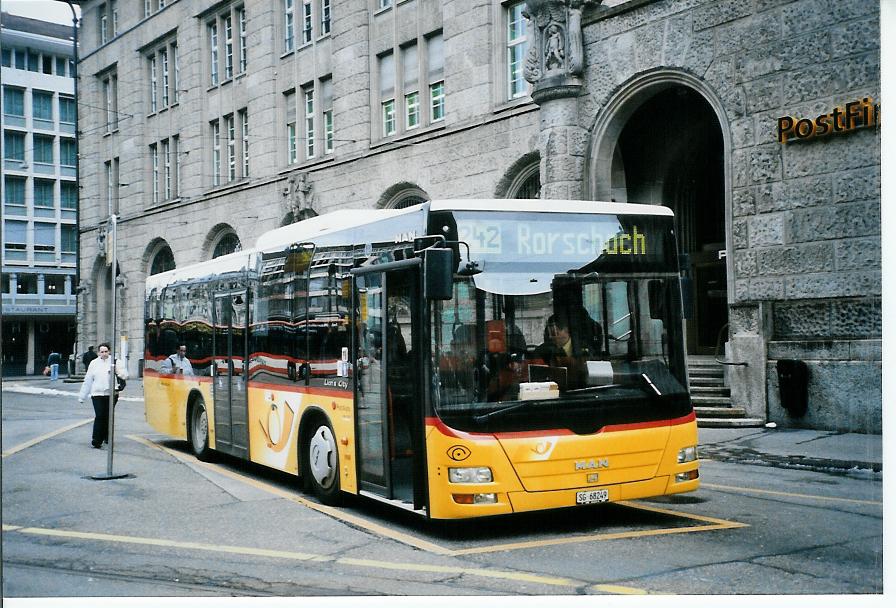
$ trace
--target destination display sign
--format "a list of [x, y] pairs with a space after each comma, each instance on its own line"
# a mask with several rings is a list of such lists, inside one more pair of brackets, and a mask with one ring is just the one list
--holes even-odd
[[651, 237], [645, 228], [634, 224], [627, 227], [621, 226], [615, 216], [585, 216], [586, 221], [553, 221], [540, 219], [536, 221], [509, 221], [486, 216], [482, 218], [457, 218], [458, 239], [465, 242], [470, 246], [470, 255], [474, 257], [503, 257], [518, 258], [528, 256], [549, 256], [556, 261], [565, 260], [572, 261], [597, 258], [602, 255], [625, 256], [645, 256], [651, 253]]

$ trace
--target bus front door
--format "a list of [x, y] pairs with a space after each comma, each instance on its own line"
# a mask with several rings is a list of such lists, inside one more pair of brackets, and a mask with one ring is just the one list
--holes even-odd
[[246, 372], [246, 337], [247, 291], [215, 295], [214, 318], [214, 415], [215, 445], [217, 450], [242, 458], [248, 458], [248, 442]]
[[388, 499], [418, 510], [425, 506], [425, 490], [421, 475], [425, 471], [422, 456], [423, 428], [419, 373], [414, 315], [418, 302], [418, 271], [414, 269], [386, 272], [367, 272], [356, 275], [356, 339], [358, 358], [356, 364], [355, 385], [358, 463], [360, 489], [365, 493]]

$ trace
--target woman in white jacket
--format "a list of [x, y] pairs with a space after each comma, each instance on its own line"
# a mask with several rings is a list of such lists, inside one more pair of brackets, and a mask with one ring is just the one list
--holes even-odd
[[[83, 403], [85, 398], [90, 394], [95, 412], [91, 445], [99, 450], [108, 437], [109, 402], [110, 388], [109, 384], [110, 368], [112, 364], [110, 356], [110, 347], [108, 343], [101, 343], [98, 348], [99, 357], [90, 362], [79, 395], [79, 402]], [[116, 375], [125, 380], [129, 377], [126, 368], [119, 359], [114, 366]], [[118, 395], [116, 394], [113, 399], [117, 403]]]

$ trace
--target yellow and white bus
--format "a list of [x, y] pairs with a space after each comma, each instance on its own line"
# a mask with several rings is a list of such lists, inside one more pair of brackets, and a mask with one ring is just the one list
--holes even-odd
[[[330, 505], [348, 494], [363, 495], [437, 519], [466, 518], [640, 498], [695, 490], [698, 486], [697, 425], [687, 386], [679, 276], [672, 211], [662, 206], [559, 200], [444, 200], [402, 209], [338, 211], [267, 232], [251, 249], [149, 277], [146, 284], [144, 385], [147, 421], [161, 433], [186, 440], [200, 459], [215, 450], [300, 476], [306, 488]], [[166, 359], [185, 344], [193, 374], [176, 373]]]

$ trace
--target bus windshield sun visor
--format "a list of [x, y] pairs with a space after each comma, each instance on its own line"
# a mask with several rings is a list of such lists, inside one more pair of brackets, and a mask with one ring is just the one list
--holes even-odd
[[505, 295], [532, 295], [550, 292], [552, 282], [554, 278], [554, 273], [489, 272], [487, 269], [481, 273], [473, 276], [473, 280], [476, 288], [489, 293]]

